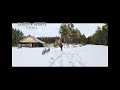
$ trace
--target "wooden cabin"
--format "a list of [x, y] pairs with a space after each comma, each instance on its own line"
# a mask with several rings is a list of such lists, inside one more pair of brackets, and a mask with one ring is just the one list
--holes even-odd
[[28, 36], [19, 41], [20, 45], [23, 47], [44, 47], [45, 43], [45, 42], [42, 41], [33, 36], [29, 35]]

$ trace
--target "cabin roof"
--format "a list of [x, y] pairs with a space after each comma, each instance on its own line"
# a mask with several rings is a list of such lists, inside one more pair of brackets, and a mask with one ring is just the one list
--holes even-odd
[[[19, 42], [23, 43], [27, 42], [28, 43], [39, 43], [37, 42], [44, 44], [46, 43], [38, 39], [34, 36], [28, 35], [28, 36], [20, 40]], [[29, 37], [33, 39], [34, 40], [27, 40], [28, 37], [29, 39]]]

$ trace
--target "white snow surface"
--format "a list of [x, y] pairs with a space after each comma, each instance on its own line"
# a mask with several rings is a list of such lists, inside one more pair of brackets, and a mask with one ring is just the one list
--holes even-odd
[[47, 54], [42, 55], [42, 51], [44, 50], [44, 47], [34, 48], [29, 48], [23, 47], [18, 49], [17, 47], [12, 47], [12, 67], [108, 67], [108, 46], [100, 45], [87, 45], [80, 47], [80, 45], [76, 45], [76, 47], [73, 47], [73, 45], [68, 45], [70, 46], [64, 46], [62, 52], [60, 48], [50, 47], [50, 52], [46, 53]]

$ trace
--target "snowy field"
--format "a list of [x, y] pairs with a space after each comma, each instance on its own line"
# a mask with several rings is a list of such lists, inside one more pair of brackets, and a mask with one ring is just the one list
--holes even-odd
[[69, 47], [65, 46], [63, 47], [63, 51], [60, 50], [60, 48], [56, 48], [52, 47], [50, 48], [50, 52], [46, 53], [47, 54], [42, 55], [42, 51], [44, 50], [44, 47], [40, 48], [27, 48], [23, 47], [18, 49], [19, 48], [13, 47], [12, 48], [12, 67], [108, 67], [108, 46], [98, 45], [87, 45], [80, 47], [78, 44], [77, 47], [73, 47], [72, 45], [69, 45]]

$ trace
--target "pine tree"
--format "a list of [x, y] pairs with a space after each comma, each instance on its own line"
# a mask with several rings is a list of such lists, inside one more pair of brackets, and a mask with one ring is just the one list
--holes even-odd
[[19, 40], [23, 38], [23, 34], [22, 31], [12, 28], [12, 46], [16, 45], [15, 46], [19, 43]]
[[103, 45], [108, 45], [108, 24], [107, 24], [103, 26], [102, 25], [102, 30], [99, 26], [97, 29], [95, 33], [91, 38], [91, 40], [90, 40], [92, 44]]

